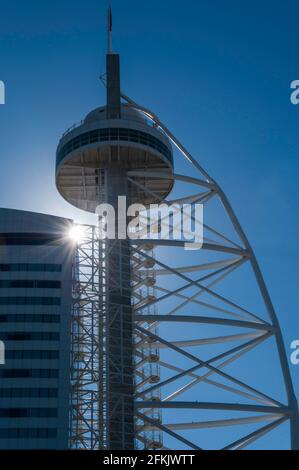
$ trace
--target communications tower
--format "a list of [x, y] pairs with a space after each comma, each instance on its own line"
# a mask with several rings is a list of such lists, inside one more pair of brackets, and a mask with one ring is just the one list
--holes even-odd
[[[153, 112], [136, 103], [121, 92], [119, 55], [111, 52], [112, 16], [108, 11], [108, 44], [106, 80], [107, 104], [89, 113], [83, 121], [66, 132], [61, 139], [57, 150], [56, 183], [60, 194], [75, 207], [94, 213], [100, 203], [108, 203], [117, 209], [119, 196], [126, 196], [128, 204], [138, 203], [147, 207], [162, 202], [168, 207], [176, 208], [180, 204], [204, 204], [204, 237], [202, 250], [186, 250], [186, 240], [166, 239], [157, 236], [132, 241], [125, 237], [117, 238], [102, 240], [99, 234], [100, 227], [87, 226], [79, 242], [74, 262], [72, 327], [70, 448], [103, 449], [193, 449], [210, 448], [241, 449], [264, 437], [281, 425], [289, 425], [291, 448], [298, 448], [298, 410], [279, 324], [253, 251], [223, 191]], [[271, 392], [271, 379], [283, 386], [274, 398]], [[174, 172], [174, 160], [179, 162], [180, 173]], [[165, 221], [162, 217], [157, 230], [158, 235]], [[194, 223], [195, 212], [192, 208], [189, 218]], [[277, 373], [268, 363], [273, 360]], [[270, 447], [269, 440], [260, 446]], [[263, 358], [267, 364], [262, 368]]]

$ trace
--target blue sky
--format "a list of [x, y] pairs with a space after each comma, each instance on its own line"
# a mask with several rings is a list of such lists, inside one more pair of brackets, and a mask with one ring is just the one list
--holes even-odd
[[[297, 214], [298, 201], [299, 107], [290, 103], [290, 82], [299, 78], [298, 41], [298, 24], [299, 4], [297, 0], [254, 0], [245, 3], [234, 0], [174, 0], [128, 1], [114, 0], [114, 49], [121, 54], [123, 91], [156, 112], [168, 126], [184, 143], [227, 193], [257, 255], [281, 323], [287, 348], [293, 339], [299, 338], [298, 308], [297, 304], [298, 278], [297, 273], [299, 226]], [[61, 134], [73, 123], [80, 120], [93, 108], [104, 103], [105, 91], [97, 77], [104, 71], [106, 42], [106, 9], [108, 2], [99, 0], [30, 0], [24, 1], [0, 0], [0, 79], [6, 83], [6, 106], [0, 106], [0, 147], [1, 151], [0, 206], [55, 214], [75, 218], [79, 223], [87, 220], [85, 214], [70, 207], [57, 193], [54, 181], [55, 151]], [[299, 396], [299, 367], [291, 366], [294, 382]]]

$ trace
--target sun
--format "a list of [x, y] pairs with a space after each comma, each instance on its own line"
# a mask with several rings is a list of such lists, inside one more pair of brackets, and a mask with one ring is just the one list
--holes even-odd
[[78, 244], [83, 240], [84, 234], [84, 227], [80, 225], [73, 225], [69, 231], [68, 234], [69, 237], [74, 243]]

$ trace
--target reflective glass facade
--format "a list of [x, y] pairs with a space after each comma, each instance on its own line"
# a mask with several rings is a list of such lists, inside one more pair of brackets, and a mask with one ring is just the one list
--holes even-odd
[[74, 247], [67, 236], [70, 226], [70, 221], [52, 216], [12, 210], [0, 209], [0, 340], [5, 344], [5, 364], [0, 364], [0, 449], [67, 449], [69, 432], [70, 342], [70, 325], [72, 286], [72, 259]]

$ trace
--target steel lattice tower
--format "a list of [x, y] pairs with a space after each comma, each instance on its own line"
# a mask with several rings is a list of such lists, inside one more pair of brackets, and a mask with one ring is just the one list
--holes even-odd
[[[129, 204], [140, 203], [146, 206], [163, 201], [167, 207], [175, 209], [177, 204], [204, 204], [204, 241], [201, 251], [185, 251], [185, 240], [164, 240], [156, 236], [132, 241], [128, 239], [102, 240], [99, 236], [100, 227], [87, 226], [78, 247], [74, 263], [74, 273], [72, 325], [72, 387], [70, 429], [70, 447], [75, 448], [98, 449], [200, 449], [209, 446], [205, 441], [209, 432], [214, 432], [213, 448], [241, 449], [250, 445], [284, 423], [289, 423], [291, 448], [299, 449], [298, 408], [279, 324], [254, 253], [223, 191], [154, 113], [136, 103], [121, 92], [119, 58], [111, 49], [111, 11], [109, 11], [109, 51], [107, 55], [107, 105], [91, 112], [82, 122], [65, 133], [58, 145], [56, 179], [58, 190], [65, 199], [76, 207], [94, 213], [99, 203], [108, 203], [117, 208], [119, 195], [126, 196]], [[272, 396], [272, 380], [283, 386], [277, 396]], [[183, 170], [178, 174], [174, 172], [174, 159]], [[194, 221], [194, 211], [190, 212], [190, 223]], [[165, 222], [162, 216], [159, 233]], [[273, 366], [268, 367], [270, 357]]]

